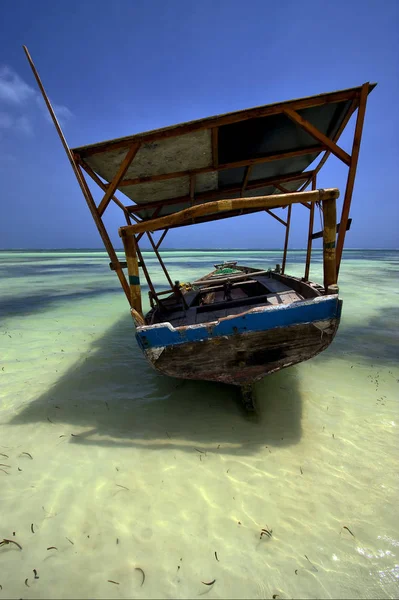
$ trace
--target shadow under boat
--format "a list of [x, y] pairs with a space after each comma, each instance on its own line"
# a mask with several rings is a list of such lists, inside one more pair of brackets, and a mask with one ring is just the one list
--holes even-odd
[[62, 434], [73, 434], [68, 443], [113, 447], [144, 447], [148, 449], [177, 449], [193, 452], [194, 448], [211, 451], [219, 449], [225, 453], [244, 454], [255, 452], [263, 445], [284, 446], [298, 443], [301, 437], [301, 424], [302, 404], [299, 369], [295, 367], [269, 376], [256, 384], [259, 413], [255, 421], [247, 418], [241, 404], [238, 387], [213, 382], [181, 380], [158, 374], [147, 362], [136, 344], [131, 316], [126, 315], [97, 340], [82, 361], [74, 365], [47, 391], [34, 400], [9, 422], [14, 425], [38, 422], [48, 423], [49, 427], [62, 426]]

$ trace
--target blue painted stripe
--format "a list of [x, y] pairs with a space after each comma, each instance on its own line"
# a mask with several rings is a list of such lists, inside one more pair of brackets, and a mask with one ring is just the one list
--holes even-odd
[[287, 327], [292, 325], [336, 318], [340, 319], [342, 301], [335, 297], [312, 302], [306, 301], [248, 314], [220, 321], [214, 326], [207, 324], [196, 326], [186, 329], [175, 330], [163, 325], [140, 328], [136, 334], [137, 340], [142, 349], [154, 348], [162, 346], [168, 346], [191, 342], [199, 341], [220, 336], [227, 336], [255, 331], [264, 331], [280, 327]]

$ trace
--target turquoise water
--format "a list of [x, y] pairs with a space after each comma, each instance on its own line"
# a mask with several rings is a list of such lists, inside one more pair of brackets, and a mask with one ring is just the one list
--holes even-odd
[[[346, 250], [340, 278], [340, 294], [344, 301], [341, 327], [331, 347], [318, 357], [265, 378], [257, 387], [260, 416], [257, 423], [244, 418], [235, 389], [223, 385], [166, 378], [151, 369], [137, 347], [127, 303], [104, 251], [0, 251], [0, 464], [0, 536], [20, 543], [0, 546], [0, 598], [132, 598], [184, 598], [204, 595], [213, 598], [290, 598], [399, 597], [399, 527], [397, 523], [398, 475], [398, 381], [399, 251]], [[212, 269], [214, 263], [230, 260], [268, 269], [281, 261], [281, 251], [232, 250], [173, 250], [162, 253], [173, 279], [192, 281]], [[305, 251], [290, 251], [286, 272], [302, 277]], [[156, 285], [167, 288], [167, 282], [152, 253], [143, 254]], [[322, 256], [315, 251], [311, 279], [322, 282]], [[259, 535], [262, 528], [272, 529], [272, 537]], [[143, 287], [145, 308], [148, 288]]]

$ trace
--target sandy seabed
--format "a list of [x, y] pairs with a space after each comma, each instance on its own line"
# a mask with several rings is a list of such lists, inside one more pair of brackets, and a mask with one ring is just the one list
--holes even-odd
[[[103, 252], [74, 252], [0, 252], [0, 537], [13, 541], [0, 547], [0, 598], [273, 598], [395, 598], [399, 597], [398, 442], [399, 407], [398, 330], [398, 252], [348, 251], [345, 255], [340, 288], [344, 303], [341, 327], [331, 347], [315, 359], [267, 377], [257, 385], [259, 419], [246, 419], [235, 388], [212, 383], [184, 381], [161, 376], [148, 365], [135, 342], [134, 327], [125, 300]], [[185, 281], [211, 270], [214, 262], [234, 258], [248, 264], [274, 266], [279, 257], [274, 252], [238, 251], [166, 251], [165, 260], [175, 278]], [[299, 275], [303, 253], [293, 253], [287, 271]], [[156, 280], [162, 282], [162, 274], [148, 252], [148, 261]], [[311, 276], [321, 280], [320, 259]]]

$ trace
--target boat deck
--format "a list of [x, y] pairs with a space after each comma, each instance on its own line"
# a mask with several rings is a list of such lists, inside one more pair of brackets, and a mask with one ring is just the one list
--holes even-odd
[[[289, 304], [305, 299], [303, 295], [278, 279], [272, 273], [259, 275], [255, 273], [248, 273], [248, 281], [233, 282], [231, 293], [231, 300], [225, 300], [221, 283], [214, 278], [207, 278], [206, 282], [212, 285], [195, 290], [191, 290], [182, 294], [188, 307], [184, 308], [182, 300], [178, 303], [173, 295], [162, 300], [162, 313], [156, 308], [147, 315], [147, 322], [152, 324], [163, 322], [169, 322], [175, 327], [185, 326], [217, 321], [228, 316], [240, 314], [258, 306]], [[315, 291], [312, 295], [318, 295]]]

